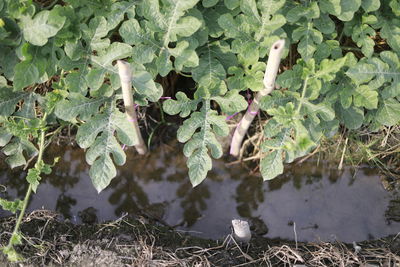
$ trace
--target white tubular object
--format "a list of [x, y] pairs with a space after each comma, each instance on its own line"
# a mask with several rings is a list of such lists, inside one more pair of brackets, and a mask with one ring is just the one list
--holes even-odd
[[267, 63], [266, 69], [263, 82], [264, 84], [264, 89], [258, 92], [254, 98], [247, 111], [238, 125], [235, 131], [231, 141], [230, 154], [238, 158], [243, 139], [252, 121], [253, 121], [259, 110], [259, 105], [261, 98], [271, 93], [275, 86], [275, 81], [279, 67], [283, 49], [285, 42], [284, 40], [278, 40], [272, 45]]
[[251, 234], [249, 225], [247, 221], [237, 219], [233, 219], [235, 220], [232, 220], [232, 225], [233, 227], [235, 240], [240, 242], [247, 243], [249, 242], [251, 238]]
[[134, 105], [131, 80], [132, 78], [132, 72], [129, 63], [125, 62], [121, 60], [118, 60], [117, 63], [119, 75], [121, 82], [124, 104], [128, 120], [133, 124], [138, 140], [138, 144], [134, 145], [136, 149], [139, 154], [143, 155], [147, 153], [147, 148], [145, 144], [141, 135], [137, 120], [137, 117]]

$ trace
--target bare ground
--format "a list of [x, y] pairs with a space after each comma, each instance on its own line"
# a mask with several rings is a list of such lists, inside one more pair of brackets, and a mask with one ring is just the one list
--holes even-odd
[[[4, 255], [0, 254], [0, 266], [175, 266], [400, 266], [400, 235], [387, 237], [382, 239], [362, 242], [357, 244], [361, 249], [356, 252], [353, 244], [336, 243], [296, 243], [292, 241], [278, 240], [273, 240], [257, 237], [251, 240], [249, 245], [237, 244], [229, 234], [224, 240], [216, 241], [192, 237], [165, 226], [161, 226], [142, 217], [136, 218], [124, 217], [108, 223], [75, 225], [67, 221], [60, 221], [54, 212], [39, 210], [32, 213], [26, 217], [21, 229], [24, 236], [24, 245], [18, 247], [18, 252], [24, 256], [25, 260], [19, 263], [10, 264]], [[16, 218], [6, 218], [0, 220], [0, 245], [6, 245]]]

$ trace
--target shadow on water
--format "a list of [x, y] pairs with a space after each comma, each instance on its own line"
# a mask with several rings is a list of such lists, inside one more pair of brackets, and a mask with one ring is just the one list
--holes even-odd
[[[44, 177], [38, 189], [37, 194], [33, 195], [29, 206], [30, 210], [42, 208], [56, 210], [75, 223], [89, 223], [97, 221], [112, 220], [126, 213], [144, 215], [182, 230], [190, 231], [204, 237], [219, 238], [229, 233], [230, 221], [234, 218], [244, 218], [250, 221], [255, 234], [273, 238], [294, 239], [294, 225], [299, 241], [332, 240], [336, 239], [347, 242], [376, 238], [400, 232], [400, 199], [396, 194], [385, 191], [381, 185], [376, 171], [369, 168], [361, 168], [354, 171], [348, 168], [341, 171], [325, 162], [308, 161], [300, 165], [290, 165], [285, 170], [285, 174], [271, 181], [263, 182], [261, 177], [249, 175], [246, 170], [236, 165], [229, 165], [221, 160], [214, 162], [214, 167], [205, 182], [192, 189], [187, 173], [184, 156], [176, 148], [177, 144], [161, 146], [146, 157], [138, 157], [132, 149], [127, 151], [127, 163], [118, 169], [118, 175], [106, 190], [98, 194], [91, 183], [83, 150], [52, 145], [47, 151], [47, 155], [62, 157], [51, 175]], [[10, 199], [23, 198], [27, 186], [25, 180], [26, 173], [20, 169], [10, 170], [0, 162], [0, 183], [8, 189], [4, 192], [0, 192], [0, 196]], [[0, 210], [0, 216], [7, 216], [6, 212]], [[50, 163], [52, 159], [48, 157], [46, 161]]]

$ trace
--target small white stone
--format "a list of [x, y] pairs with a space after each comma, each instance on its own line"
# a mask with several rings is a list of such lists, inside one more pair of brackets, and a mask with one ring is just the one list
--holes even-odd
[[232, 220], [232, 224], [234, 232], [234, 236], [235, 240], [240, 242], [247, 243], [250, 241], [251, 237], [251, 233], [249, 223], [246, 221], [237, 219], [233, 219], [235, 220]]
[[353, 241], [353, 247], [355, 251], [356, 254], [360, 252], [361, 250], [361, 246], [359, 246], [356, 244], [357, 243]]

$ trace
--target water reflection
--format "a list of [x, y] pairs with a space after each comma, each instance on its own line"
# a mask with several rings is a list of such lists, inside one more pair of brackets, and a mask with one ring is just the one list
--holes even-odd
[[[249, 220], [255, 233], [269, 237], [294, 238], [293, 226], [296, 222], [298, 240], [330, 240], [334, 238], [349, 242], [395, 234], [400, 231], [400, 202], [397, 197], [383, 190], [376, 172], [365, 167], [354, 171], [348, 168], [340, 171], [324, 162], [306, 162], [300, 165], [292, 165], [285, 168], [285, 174], [271, 181], [266, 182], [236, 165], [228, 165], [222, 160], [214, 162], [214, 167], [205, 181], [194, 189], [189, 182], [185, 160], [176, 144], [172, 144], [159, 147], [146, 157], [137, 156], [132, 149], [127, 151], [127, 163], [118, 169], [118, 175], [106, 190], [99, 194], [95, 190], [88, 175], [89, 169], [81, 150], [56, 146], [49, 147], [47, 155], [62, 157], [51, 175], [44, 177], [37, 194], [33, 195], [28, 209], [46, 208], [58, 211], [74, 222], [91, 222], [116, 219], [124, 213], [141, 214], [182, 229], [201, 232], [204, 237], [220, 238], [229, 232], [230, 220], [241, 217]], [[0, 184], [7, 186], [7, 191], [0, 193], [2, 197], [12, 199], [16, 196], [22, 198], [27, 187], [25, 180], [26, 173], [20, 169], [10, 170], [0, 164]], [[0, 216], [7, 215], [4, 211], [0, 211]], [[45, 162], [52, 162], [48, 156]]]

